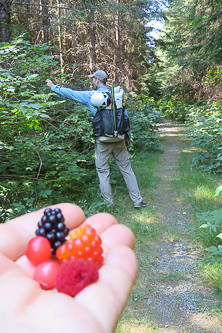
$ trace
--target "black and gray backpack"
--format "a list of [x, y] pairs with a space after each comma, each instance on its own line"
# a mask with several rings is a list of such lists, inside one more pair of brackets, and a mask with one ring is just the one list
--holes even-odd
[[112, 83], [112, 90], [105, 93], [109, 95], [111, 101], [110, 105], [109, 105], [102, 109], [98, 108], [96, 113], [92, 120], [92, 124], [93, 132], [94, 136], [99, 138], [100, 141], [105, 141], [110, 142], [122, 140], [124, 139], [124, 135], [130, 130], [130, 123], [129, 118], [125, 109], [124, 96], [124, 91], [121, 86], [114, 87]]

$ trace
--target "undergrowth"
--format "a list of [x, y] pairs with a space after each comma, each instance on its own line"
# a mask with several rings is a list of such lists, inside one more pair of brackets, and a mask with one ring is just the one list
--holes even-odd
[[[74, 77], [64, 74], [58, 75], [58, 59], [48, 54], [54, 50], [46, 45], [32, 45], [23, 34], [9, 43], [0, 43], [0, 86], [2, 94], [0, 98], [0, 120], [1, 124], [0, 141], [0, 223], [4, 221], [48, 205], [55, 204], [59, 202], [72, 202], [82, 207], [88, 214], [92, 214], [105, 208], [99, 190], [98, 178], [94, 164], [94, 138], [92, 134], [91, 114], [88, 108], [73, 101], [61, 99], [50, 91], [45, 82], [48, 77], [48, 71], [49, 65], [53, 81], [57, 84], [71, 88], [75, 85], [75, 90], [91, 89], [90, 84], [84, 77]], [[160, 113], [152, 107], [152, 102], [148, 98], [142, 101], [143, 97], [133, 95], [129, 100], [127, 107], [131, 122], [132, 136], [130, 154], [134, 155], [134, 150], [158, 150], [159, 146], [158, 138], [155, 134], [155, 127], [160, 118]], [[121, 183], [116, 185], [121, 187]]]
[[[117, 219], [121, 223], [125, 224], [133, 231], [136, 238], [136, 244], [135, 251], [138, 261], [139, 268], [138, 277], [128, 303], [127, 310], [125, 311], [117, 328], [116, 333], [129, 332], [156, 332], [156, 325], [152, 318], [148, 319], [147, 311], [144, 307], [148, 306], [150, 292], [155, 294], [154, 285], [172, 283], [178, 283], [186, 277], [186, 270], [179, 273], [172, 273], [155, 275], [152, 271], [152, 267], [156, 264], [158, 254], [155, 249], [155, 242], [161, 242], [163, 238], [170, 242], [185, 241], [184, 237], [201, 251], [204, 260], [198, 259], [197, 263], [204, 281], [216, 291], [220, 293], [222, 271], [222, 267], [220, 262], [209, 261], [209, 252], [205, 249], [215, 243], [215, 238], [200, 227], [203, 223], [199, 218], [204, 212], [216, 210], [221, 208], [221, 192], [215, 197], [216, 189], [220, 184], [221, 178], [215, 173], [203, 172], [203, 170], [191, 167], [196, 150], [188, 145], [181, 153], [179, 158], [175, 176], [170, 182], [169, 187], [166, 191], [172, 191], [177, 193], [177, 198], [180, 205], [186, 207], [185, 213], [189, 215], [189, 219], [184, 219], [184, 225], [187, 231], [185, 235], [181, 235], [178, 230], [171, 230], [171, 226], [166, 224], [161, 223], [162, 218], [156, 211], [154, 207], [148, 206], [146, 210], [137, 211], [133, 210], [126, 189], [123, 192], [123, 196], [118, 205], [119, 194], [114, 190], [117, 206], [110, 211]], [[149, 203], [149, 198], [154, 199], [152, 195], [155, 191], [155, 188], [160, 189], [162, 185], [161, 178], [156, 176], [156, 171], [161, 161], [161, 152], [146, 154], [139, 153], [135, 155], [133, 162], [133, 167], [136, 172], [140, 186], [142, 194]], [[218, 244], [222, 241], [218, 238]]]
[[172, 181], [174, 187], [184, 202], [191, 204], [190, 212], [192, 215], [192, 225], [187, 226], [193, 241], [198, 244], [202, 248], [204, 260], [201, 264], [202, 270], [212, 285], [217, 287], [218, 289], [222, 288], [221, 280], [219, 276], [222, 272], [221, 262], [222, 258], [222, 201], [221, 188], [220, 184], [222, 181], [218, 174], [204, 172], [198, 169], [192, 168], [192, 159], [195, 152], [191, 150], [181, 152], [180, 157], [178, 171], [178, 177]]

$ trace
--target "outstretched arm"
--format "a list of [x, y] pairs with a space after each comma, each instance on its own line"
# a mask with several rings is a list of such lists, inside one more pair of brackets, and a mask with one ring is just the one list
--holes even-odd
[[67, 295], [59, 293], [55, 290], [42, 290], [37, 282], [33, 280], [31, 276], [34, 270], [24, 254], [28, 240], [34, 237], [38, 222], [43, 214], [44, 209], [20, 217], [0, 225], [0, 298], [1, 327], [3, 332], [8, 333], [14, 332], [19, 333], [56, 333], [67, 332], [90, 333], [112, 333], [123, 311], [134, 284], [137, 272], [137, 262], [133, 250], [135, 242], [134, 236], [130, 229], [118, 223], [112, 215], [105, 213], [100, 213], [92, 216], [85, 220], [84, 212], [77, 206], [66, 203], [51, 206], [51, 208], [58, 207], [62, 210], [67, 227], [72, 230], [84, 222], [91, 225], [101, 237], [104, 254], [104, 264], [99, 271], [99, 280], [86, 288], [73, 298]]
[[53, 91], [60, 96], [70, 99], [75, 100], [75, 101], [85, 105], [88, 107], [93, 115], [93, 117], [96, 113], [96, 108], [92, 106], [91, 101], [91, 97], [95, 91], [94, 90], [80, 91], [73, 90], [69, 88], [62, 87], [58, 85], [54, 85], [52, 81], [48, 79], [46, 81], [47, 86]]

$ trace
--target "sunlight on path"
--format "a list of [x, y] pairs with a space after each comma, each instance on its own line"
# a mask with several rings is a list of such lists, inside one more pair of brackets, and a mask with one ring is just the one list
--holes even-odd
[[192, 208], [184, 198], [184, 193], [178, 192], [172, 180], [178, 179], [180, 175], [178, 165], [181, 152], [190, 154], [191, 150], [189, 140], [183, 137], [187, 130], [185, 126], [164, 120], [159, 126], [158, 134], [162, 139], [164, 148], [153, 176], [161, 180], [156, 187], [149, 187], [145, 195], [149, 198], [148, 202], [151, 209], [142, 211], [129, 215], [129, 226], [135, 228], [136, 234], [136, 245], [135, 252], [137, 256], [139, 265], [139, 272], [135, 286], [116, 333], [222, 333], [222, 328], [217, 317], [217, 313], [222, 307], [222, 303], [203, 279], [198, 270], [197, 264], [202, 258], [202, 253], [197, 244], [191, 241], [191, 237], [189, 233], [189, 227], [193, 225], [190, 212]]
[[181, 205], [180, 199], [173, 189], [170, 182], [177, 174], [177, 165], [180, 152], [190, 146], [186, 139], [179, 138], [187, 131], [184, 126], [173, 124], [164, 120], [164, 123], [159, 125], [159, 132], [160, 136], [164, 137], [164, 150], [157, 173], [162, 179], [161, 184], [154, 194], [153, 204], [154, 208], [162, 217], [162, 222], [165, 226], [162, 241], [155, 244], [158, 255], [152, 268], [152, 272], [157, 279], [153, 282], [152, 286], [155, 291], [148, 299], [149, 308], [147, 316], [151, 318], [156, 324], [158, 328], [155, 332], [161, 332], [210, 333], [217, 333], [222, 332], [222, 328], [215, 317], [210, 314], [211, 310], [216, 308], [215, 298], [211, 290], [203, 285], [196, 266], [197, 259], [200, 255], [198, 248], [189, 243], [189, 237], [187, 234], [187, 225], [189, 225], [189, 206], [185, 207]]

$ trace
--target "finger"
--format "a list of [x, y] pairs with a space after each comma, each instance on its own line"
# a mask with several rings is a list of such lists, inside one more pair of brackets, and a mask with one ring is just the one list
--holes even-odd
[[102, 246], [105, 252], [118, 245], [125, 245], [131, 247], [129, 248], [134, 248], [135, 244], [135, 237], [132, 231], [127, 227], [123, 225], [118, 223], [114, 216], [110, 214], [106, 213], [99, 213], [90, 217], [85, 220], [84, 224], [88, 224], [92, 226], [97, 232], [100, 236], [102, 241]]
[[99, 235], [103, 232], [110, 226], [114, 224], [118, 224], [118, 222], [114, 216], [108, 213], [98, 213], [89, 217], [85, 220], [84, 224], [88, 224], [94, 228], [97, 232]]
[[119, 225], [113, 225], [104, 231], [101, 235], [102, 242], [102, 246], [103, 248], [105, 253], [111, 249], [119, 245], [124, 245], [129, 247], [133, 249], [135, 245], [135, 237], [132, 231], [127, 227], [123, 225], [117, 224]]
[[[40, 220], [43, 214], [46, 207], [39, 210], [19, 217], [0, 225], [0, 252], [2, 253], [12, 260], [15, 260], [25, 253], [26, 246], [28, 242], [31, 238], [35, 236], [35, 231], [37, 228], [37, 224]], [[75, 205], [68, 203], [60, 203], [62, 204], [53, 205], [49, 207], [53, 209], [57, 207], [61, 209], [62, 212], [65, 219], [65, 223], [68, 228], [72, 229], [80, 225], [84, 221], [85, 217], [83, 210], [79, 207]]]
[[[86, 288], [75, 297], [75, 300], [86, 307], [95, 316], [102, 327], [104, 332], [113, 332], [118, 321], [123, 311], [132, 290], [137, 274], [137, 261], [134, 253], [130, 248], [123, 246], [119, 246], [110, 251], [107, 257], [106, 263], [99, 271], [99, 279], [98, 283], [92, 284]], [[106, 330], [108, 326], [110, 329]]]
[[34, 270], [35, 270], [35, 266], [31, 264], [31, 263], [28, 259], [26, 255], [23, 255], [15, 261], [16, 264], [21, 268], [22, 268], [25, 273], [32, 278], [33, 278]]

